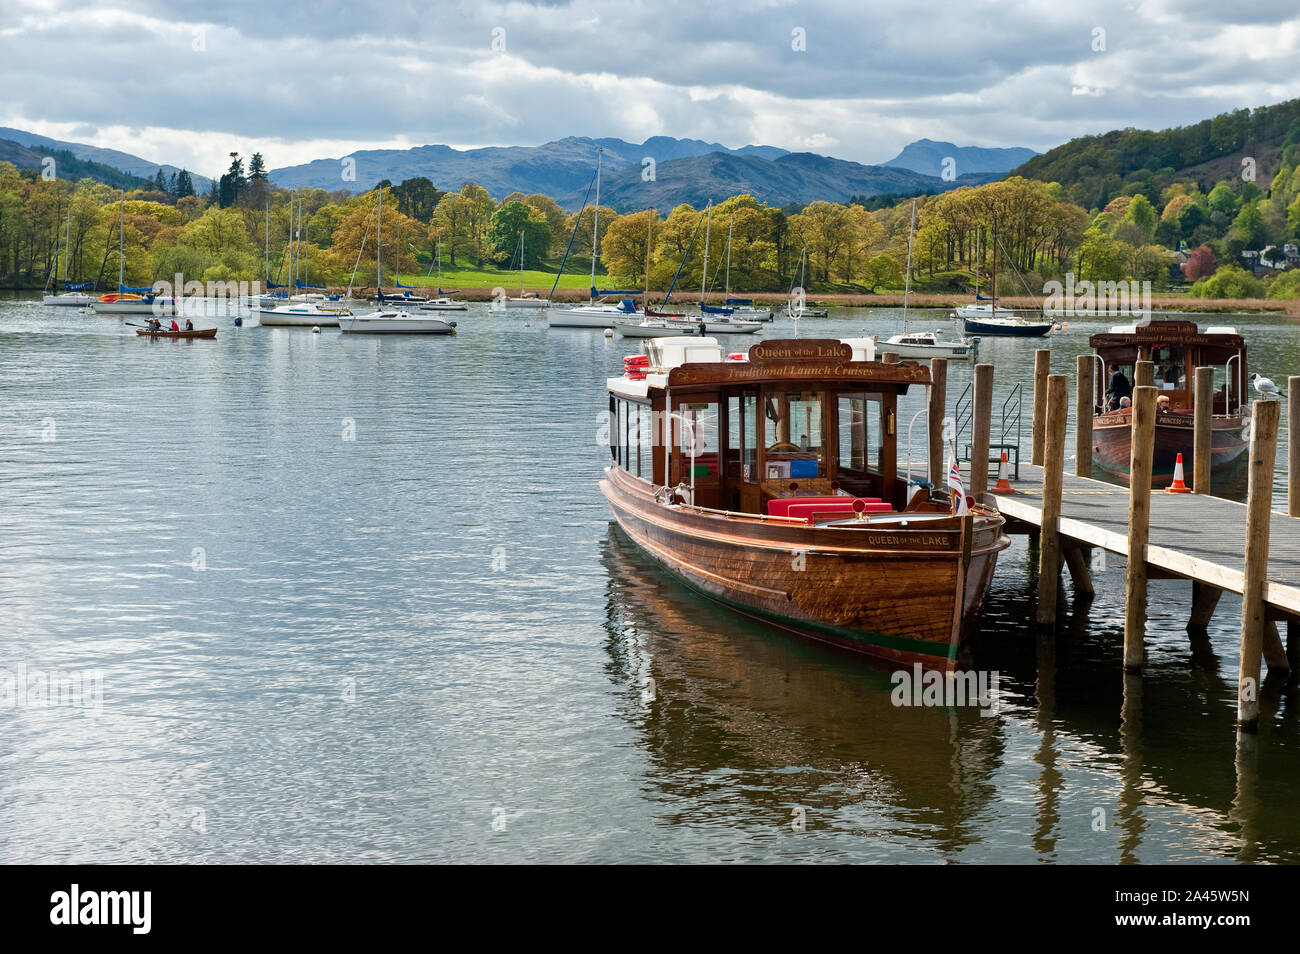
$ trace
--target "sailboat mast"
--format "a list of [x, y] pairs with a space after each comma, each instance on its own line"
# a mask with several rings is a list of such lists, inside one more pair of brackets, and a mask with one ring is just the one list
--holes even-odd
[[442, 295], [441, 286], [441, 236], [438, 234], [437, 241], [437, 293], [440, 297]]
[[707, 208], [706, 230], [706, 237], [704, 249], [700, 303], [703, 305], [707, 280], [707, 272], [708, 256], [711, 226], [711, 200]]
[[269, 286], [269, 200], [266, 205], [264, 250], [265, 260], [265, 283]]
[[382, 198], [383, 188], [381, 184], [379, 189], [377, 219], [377, 295], [382, 301]]
[[124, 279], [124, 211], [125, 191], [122, 192], [119, 234], [119, 294], [122, 290]]
[[64, 268], [63, 279], [66, 285], [69, 276], [70, 242], [71, 208], [69, 207], [67, 219], [64, 248]]
[[[600, 196], [600, 186], [601, 164], [603, 156], [603, 148], [598, 148], [598, 164], [596, 178], [596, 198], [593, 219], [593, 249], [591, 265], [590, 288], [590, 298], [594, 301], [596, 287], [595, 274], [598, 251], [598, 227]], [[521, 256], [521, 270], [522, 268], [522, 254]]]
[[726, 276], [725, 281], [725, 297], [729, 299], [730, 295], [729, 277], [731, 258], [731, 250], [732, 236], [734, 228], [734, 212], [729, 221], [727, 244]]
[[649, 275], [651, 260], [652, 239], [651, 234], [654, 213], [654, 209], [647, 209], [647, 244], [646, 261], [645, 284], [645, 306], [648, 307], [650, 286], [649, 281]]
[[910, 292], [910, 280], [912, 265], [913, 242], [916, 213], [916, 204], [915, 199], [912, 204], [909, 229], [908, 244], [907, 266], [905, 276], [905, 294], [903, 312], [903, 331], [906, 331], [907, 314]]
[[524, 297], [524, 231], [521, 231], [519, 244], [520, 256], [520, 297]]
[[996, 287], [997, 265], [996, 216], [995, 212], [992, 217], [991, 234], [993, 245], [992, 254], [991, 287], [992, 304], [990, 317], [997, 317], [996, 311], [997, 307], [997, 294]]

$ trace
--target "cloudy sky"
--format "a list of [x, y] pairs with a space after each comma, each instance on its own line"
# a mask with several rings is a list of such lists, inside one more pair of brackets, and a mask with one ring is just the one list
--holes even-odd
[[1293, 0], [1130, 0], [1126, 2], [1039, 0], [798, 3], [784, 0], [528, 0], [412, 3], [339, 0], [279, 3], [274, 0], [0, 0], [0, 124], [124, 151], [209, 174], [223, 170], [229, 151], [262, 151], [273, 168], [368, 148], [443, 143], [458, 147], [540, 143], [567, 135], [610, 136], [638, 142], [655, 135], [708, 139], [734, 147], [756, 142], [865, 162], [884, 161], [913, 139], [928, 137], [965, 145], [1050, 147], [1077, 135], [1128, 126], [1160, 128], [1300, 96], [1300, 4]]

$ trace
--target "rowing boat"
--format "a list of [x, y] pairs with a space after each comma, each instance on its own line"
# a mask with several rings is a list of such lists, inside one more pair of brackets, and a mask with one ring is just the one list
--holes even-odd
[[136, 334], [143, 337], [158, 338], [178, 338], [209, 339], [216, 338], [217, 328], [213, 328], [173, 331], [168, 329], [153, 331], [146, 329], [137, 329]]

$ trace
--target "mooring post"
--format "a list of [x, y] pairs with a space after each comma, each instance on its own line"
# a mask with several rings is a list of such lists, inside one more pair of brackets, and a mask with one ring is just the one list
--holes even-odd
[[1038, 596], [1036, 618], [1039, 625], [1052, 625], [1057, 617], [1057, 602], [1061, 561], [1061, 548], [1059, 528], [1064, 469], [1064, 458], [1068, 409], [1068, 376], [1061, 374], [1049, 375], [1047, 390], [1046, 417], [1039, 555]]
[[1266, 621], [1264, 597], [1264, 589], [1267, 578], [1273, 474], [1281, 401], [1259, 398], [1252, 407], [1246, 526], [1245, 558], [1238, 686], [1238, 726], [1245, 731], [1255, 731], [1258, 725], [1259, 709], [1259, 679]]
[[1192, 585], [1192, 606], [1186, 631], [1192, 636], [1205, 636], [1208, 632], [1208, 627], [1223, 592], [1220, 588], [1193, 578]]
[[1090, 570], [1089, 549], [1081, 546], [1069, 546], [1064, 549], [1064, 556], [1066, 565], [1069, 571], [1076, 595], [1084, 595], [1091, 596], [1095, 594], [1095, 589], [1091, 577]]
[[994, 371], [993, 365], [981, 363], [974, 367], [973, 387], [972, 436], [970, 494], [977, 499], [988, 490], [989, 452], [993, 391]]
[[1048, 395], [1047, 390], [1050, 371], [1050, 350], [1039, 349], [1035, 352], [1034, 383], [1031, 434], [1031, 464], [1040, 466], [1044, 464], [1044, 432], [1046, 420]]
[[1135, 363], [1134, 382], [1134, 387], [1150, 386], [1154, 386], [1154, 372], [1155, 366], [1153, 362], [1146, 360], [1139, 360]]
[[1150, 502], [1154, 441], [1154, 426], [1157, 391], [1153, 386], [1145, 385], [1134, 388], [1131, 441], [1129, 521], [1124, 646], [1124, 668], [1130, 672], [1140, 670], [1145, 662], [1144, 634], [1147, 604], [1147, 573], [1146, 550], [1149, 534]]
[[898, 353], [890, 352], [882, 352], [881, 357], [881, 362], [888, 364], [896, 364], [900, 362], [900, 357]]
[[946, 414], [946, 385], [947, 359], [937, 357], [930, 360], [931, 383], [929, 395], [928, 422], [929, 460], [930, 481], [935, 489], [943, 487], [945, 482], [944, 438], [944, 421]]
[[1091, 465], [1092, 451], [1093, 421], [1095, 402], [1095, 386], [1093, 362], [1093, 354], [1082, 354], [1077, 357], [1076, 369], [1077, 383], [1076, 406], [1076, 475], [1080, 477], [1091, 477], [1092, 469]]
[[1193, 464], [1193, 491], [1198, 494], [1211, 494], [1210, 470], [1212, 438], [1213, 384], [1214, 368], [1206, 366], [1195, 369], [1194, 382], [1194, 441]]
[[1294, 517], [1300, 516], [1300, 427], [1297, 427], [1297, 415], [1300, 415], [1300, 376], [1289, 376], [1288, 384], [1288, 515]]

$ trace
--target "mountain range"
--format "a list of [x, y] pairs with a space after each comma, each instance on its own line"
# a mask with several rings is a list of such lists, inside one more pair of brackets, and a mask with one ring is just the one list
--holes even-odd
[[954, 171], [959, 175], [969, 173], [995, 173], [1004, 174], [1033, 158], [1037, 153], [1033, 150], [1023, 147], [986, 148], [982, 147], [959, 147], [952, 143], [921, 139], [908, 144], [897, 156], [881, 164], [890, 167], [904, 168], [930, 176], [943, 176], [945, 159], [954, 159]]
[[[347, 158], [323, 159], [270, 171], [273, 183], [288, 188], [368, 189], [385, 179], [395, 183], [418, 175], [429, 179], [442, 189], [454, 191], [473, 181], [498, 199], [513, 192], [548, 194], [569, 210], [578, 209], [592, 180], [598, 150], [604, 149], [601, 203], [625, 212], [652, 205], [664, 213], [682, 202], [695, 205], [745, 192], [772, 205], [804, 204], [818, 199], [845, 202], [854, 196], [932, 192], [994, 180], [1035, 153], [1027, 149], [1003, 150], [964, 148], [922, 140], [927, 146], [942, 147], [958, 154], [960, 176], [954, 181], [943, 180], [927, 149], [914, 155], [906, 149], [887, 166], [867, 165], [809, 153], [792, 153], [774, 146], [752, 145], [736, 149], [698, 140], [655, 137], [638, 144], [610, 138], [568, 137], [538, 146], [489, 147], [462, 151], [443, 145], [359, 151]], [[907, 166], [912, 161], [935, 167], [931, 174]], [[343, 180], [344, 169], [355, 174], [355, 180]]]
[[[154, 162], [118, 150], [102, 148], [80, 143], [58, 140], [10, 127], [0, 127], [0, 138], [30, 149], [63, 150], [72, 153], [75, 157], [125, 172], [132, 176], [152, 180], [161, 167], [166, 178], [179, 171], [178, 167], [163, 163]], [[205, 192], [211, 187], [212, 179], [191, 171], [192, 181], [196, 192]]]

